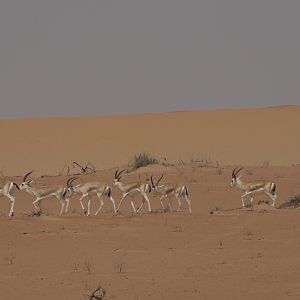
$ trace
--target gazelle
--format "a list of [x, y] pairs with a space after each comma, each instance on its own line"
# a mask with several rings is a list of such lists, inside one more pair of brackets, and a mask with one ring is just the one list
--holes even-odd
[[155, 185], [154, 183], [153, 176], [151, 176], [151, 182], [153, 190], [157, 193], [161, 195], [160, 200], [163, 211], [165, 208], [164, 209], [163, 199], [174, 197], [177, 199], [178, 203], [178, 207], [177, 211], [181, 211], [182, 204], [181, 199], [183, 198], [188, 203], [189, 209], [190, 214], [191, 212], [191, 202], [189, 198], [189, 194], [187, 186], [183, 185], [158, 185], [159, 183], [162, 179], [164, 175], [162, 174], [160, 178], [157, 181]]
[[46, 198], [53, 197], [53, 196], [57, 198], [60, 202], [61, 204], [61, 208], [60, 215], [62, 215], [63, 211], [67, 212], [69, 204], [69, 198], [66, 197], [66, 193], [67, 189], [70, 185], [71, 182], [77, 178], [72, 177], [68, 179], [66, 186], [62, 185], [58, 185], [53, 187], [47, 188], [42, 188], [32, 187], [31, 182], [32, 184], [33, 180], [29, 180], [27, 181], [28, 176], [32, 174], [33, 170], [24, 176], [23, 181], [20, 186], [20, 190], [24, 190], [36, 198], [33, 202], [34, 207], [40, 212], [42, 211], [40, 205], [40, 201]]
[[11, 205], [10, 209], [9, 214], [10, 217], [14, 216], [14, 212], [15, 198], [14, 193], [17, 187], [18, 190], [19, 188], [19, 187], [16, 183], [11, 181], [7, 181], [7, 183], [6, 181], [1, 189], [0, 187], [0, 196], [4, 196], [8, 198], [11, 201]]
[[[110, 186], [99, 182], [86, 182], [88, 183], [80, 184], [74, 186], [71, 184], [69, 185], [67, 193], [68, 193], [68, 198], [72, 196], [74, 194], [80, 194], [81, 196], [79, 200], [82, 208], [85, 214], [88, 216], [90, 215], [90, 206], [91, 198], [93, 193], [96, 193], [100, 201], [100, 206], [98, 210], [96, 211], [95, 216], [99, 213], [102, 208], [104, 204], [102, 197], [103, 196], [107, 195], [107, 196], [110, 200], [112, 203], [114, 211], [114, 213], [116, 213], [116, 209], [115, 202], [112, 196], [112, 191]], [[87, 212], [82, 202], [82, 200], [86, 197], [88, 197], [88, 209]]]
[[240, 179], [242, 175], [238, 176], [239, 172], [244, 168], [241, 168], [236, 171], [236, 167], [232, 172], [231, 188], [232, 187], [236, 187], [244, 191], [244, 194], [241, 196], [242, 200], [242, 204], [244, 208], [245, 206], [244, 198], [247, 196], [250, 196], [251, 206], [253, 205], [253, 198], [255, 194], [264, 193], [269, 196], [272, 200], [273, 201], [272, 206], [274, 207], [277, 196], [275, 192], [276, 188], [276, 184], [273, 182], [262, 181], [243, 183]]
[[[131, 204], [134, 213], [138, 213], [142, 207], [145, 201], [147, 202], [148, 206], [149, 212], [152, 212], [151, 208], [150, 201], [147, 195], [147, 192], [151, 192], [151, 187], [148, 183], [138, 182], [131, 183], [127, 184], [123, 184], [121, 181], [123, 177], [121, 175], [125, 170], [120, 171], [116, 170], [115, 175], [115, 177], [113, 183], [115, 185], [121, 190], [122, 194], [123, 194], [117, 209], [116, 212], [118, 212], [121, 205], [124, 199], [128, 196], [131, 198]], [[133, 197], [138, 194], [141, 194], [142, 198], [142, 203], [140, 207], [136, 210], [136, 209], [133, 202]]]

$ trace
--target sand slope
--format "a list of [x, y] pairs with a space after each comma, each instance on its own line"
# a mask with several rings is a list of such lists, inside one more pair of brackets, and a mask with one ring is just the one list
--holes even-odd
[[[120, 215], [112, 216], [112, 204], [105, 198], [105, 204], [98, 216], [85, 217], [76, 196], [71, 198], [69, 213], [59, 217], [60, 203], [56, 198], [45, 199], [41, 206], [46, 214], [39, 217], [33, 216], [33, 197], [22, 191], [16, 191], [15, 218], [7, 217], [10, 205], [8, 198], [0, 197], [0, 281], [1, 299], [90, 299], [87, 295], [100, 284], [108, 291], [105, 299], [196, 299], [219, 300], [252, 299], [295, 300], [300, 298], [300, 256], [300, 209], [278, 209], [279, 205], [290, 197], [300, 193], [300, 142], [298, 135], [300, 128], [300, 107], [291, 106], [253, 110], [227, 110], [195, 112], [181, 112], [132, 116], [90, 117], [14, 120], [0, 120], [1, 145], [0, 150], [0, 169], [7, 175], [23, 173], [30, 169], [35, 169], [33, 186], [48, 187], [66, 182], [66, 176], [39, 177], [40, 174], [55, 174], [66, 163], [70, 164], [73, 160], [93, 162], [99, 170], [95, 174], [79, 176], [78, 183], [97, 180], [112, 184], [115, 167], [125, 164], [132, 155], [141, 151], [148, 151], [161, 159], [166, 156], [168, 162], [183, 160], [187, 163], [148, 166], [125, 175], [124, 182], [147, 179], [152, 173], [156, 179], [164, 172], [163, 183], [183, 183], [187, 185], [192, 203], [192, 215], [188, 213], [186, 205], [182, 212], [162, 212], [159, 197], [152, 192], [149, 196], [154, 213], [148, 214], [146, 204], [139, 215], [131, 215], [130, 201], [124, 200]], [[265, 195], [256, 196], [254, 209], [241, 208], [241, 191], [229, 187], [232, 169], [228, 164], [249, 165], [244, 170], [243, 180], [254, 181], [260, 179], [276, 181], [278, 199], [275, 209], [266, 203], [258, 204], [260, 200], [268, 200]], [[196, 161], [200, 159], [218, 160], [222, 164], [216, 167]], [[119, 189], [112, 186], [112, 193], [118, 205], [121, 198]], [[99, 206], [99, 200], [93, 196], [91, 208], [93, 214]], [[173, 199], [172, 208], [177, 209], [177, 202]], [[138, 196], [134, 201], [139, 205], [141, 200]], [[14, 177], [17, 183], [21, 182], [21, 177]]]
[[90, 161], [94, 163], [97, 169], [103, 169], [127, 163], [130, 157], [141, 151], [147, 151], [161, 159], [165, 158], [170, 162], [206, 159], [216, 160], [223, 164], [259, 165], [268, 160], [272, 165], [288, 165], [300, 163], [300, 140], [298, 136], [300, 129], [300, 106], [283, 106], [263, 109], [225, 110], [181, 112], [123, 116], [78, 117], [5, 120], [0, 120], [0, 134], [1, 138], [0, 157], [0, 169], [7, 175], [19, 174], [31, 169], [41, 174], [55, 174], [62, 168], [65, 163], [70, 163], [74, 160], [82, 162]]

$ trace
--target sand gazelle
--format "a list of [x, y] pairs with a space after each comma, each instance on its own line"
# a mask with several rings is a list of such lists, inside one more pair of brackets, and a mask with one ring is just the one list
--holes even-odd
[[159, 184], [162, 179], [164, 175], [162, 174], [160, 178], [157, 181], [155, 185], [154, 183], [153, 176], [151, 176], [151, 182], [153, 190], [160, 195], [161, 195], [160, 200], [163, 211], [165, 208], [164, 209], [163, 199], [175, 197], [177, 199], [178, 203], [178, 207], [177, 211], [181, 211], [182, 204], [181, 199], [183, 198], [188, 203], [189, 209], [190, 214], [191, 212], [191, 202], [189, 198], [189, 192], [187, 186], [183, 185], [159, 185]]
[[[93, 193], [97, 194], [98, 197], [100, 202], [100, 206], [98, 210], [96, 211], [95, 215], [97, 215], [102, 208], [104, 204], [102, 197], [107, 196], [110, 200], [112, 203], [114, 211], [114, 213], [116, 213], [116, 209], [115, 202], [112, 196], [112, 190], [110, 186], [106, 184], [104, 184], [100, 182], [86, 182], [88, 183], [79, 184], [75, 186], [74, 187], [72, 183], [68, 188], [68, 198], [72, 196], [74, 194], [80, 194], [81, 196], [79, 200], [82, 208], [85, 214], [88, 216], [90, 215], [90, 209], [91, 197]], [[88, 197], [88, 209], [87, 212], [82, 202], [82, 200], [86, 197]]]
[[275, 192], [276, 188], [276, 184], [273, 182], [264, 181], [248, 182], [242, 182], [240, 178], [241, 178], [242, 174], [238, 176], [239, 172], [244, 168], [241, 168], [236, 171], [236, 167], [232, 172], [231, 187], [236, 187], [244, 191], [244, 194], [241, 196], [242, 200], [242, 204], [244, 208], [245, 206], [244, 198], [248, 196], [250, 196], [251, 206], [253, 205], [253, 198], [255, 194], [264, 193], [269, 196], [272, 200], [273, 201], [272, 206], [274, 207], [277, 196]]
[[[115, 185], [120, 189], [122, 193], [122, 197], [118, 206], [117, 211], [118, 212], [121, 205], [124, 199], [128, 196], [131, 198], [131, 204], [134, 213], [138, 213], [142, 207], [145, 201], [147, 202], [149, 212], [152, 212], [151, 208], [150, 201], [147, 195], [148, 192], [151, 192], [151, 187], [148, 183], [144, 182], [135, 182], [127, 184], [125, 184], [121, 182], [122, 178], [124, 178], [120, 175], [127, 170], [121, 170], [120, 172], [116, 169], [115, 176], [113, 183]], [[136, 210], [136, 209], [133, 202], [133, 197], [139, 193], [142, 197], [142, 203], [140, 207]]]
[[14, 215], [14, 211], [15, 199], [14, 193], [17, 187], [18, 190], [19, 188], [19, 186], [14, 182], [10, 181], [6, 181], [2, 187], [0, 189], [0, 196], [4, 196], [8, 198], [11, 202], [11, 206], [10, 208], [9, 215], [10, 217]]
[[67, 212], [69, 201], [66, 194], [67, 189], [72, 181], [77, 179], [73, 177], [68, 179], [66, 186], [64, 185], [59, 185], [47, 188], [42, 188], [32, 187], [31, 182], [32, 184], [33, 180], [28, 180], [27, 182], [27, 178], [31, 175], [33, 171], [31, 171], [24, 176], [23, 181], [20, 186], [20, 190], [24, 190], [36, 198], [33, 202], [34, 207], [40, 212], [41, 212], [40, 201], [46, 198], [55, 197], [59, 200], [61, 204], [61, 208], [60, 215], [62, 215], [63, 211]]

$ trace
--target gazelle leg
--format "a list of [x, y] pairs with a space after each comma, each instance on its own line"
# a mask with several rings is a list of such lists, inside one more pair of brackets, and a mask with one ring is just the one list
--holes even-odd
[[145, 200], [147, 201], [148, 207], [149, 212], [152, 212], [151, 205], [150, 206], [150, 201], [146, 193], [143, 194]]
[[191, 213], [192, 212], [191, 209], [191, 202], [189, 198], [187, 197], [189, 196], [185, 196], [185, 200], [187, 201], [189, 208], [189, 212]]
[[104, 204], [104, 202], [101, 196], [101, 194], [97, 194], [99, 198], [100, 204], [99, 208], [96, 212], [95, 215], [97, 215], [102, 208]]
[[33, 204], [35, 208], [39, 211], [41, 211], [41, 206], [40, 208], [39, 202], [43, 199], [39, 197], [34, 201], [33, 200]]
[[15, 197], [14, 197], [10, 195], [8, 195], [9, 198], [11, 202], [11, 205], [9, 214], [10, 218], [12, 216], [14, 216], [14, 209], [15, 201]]
[[164, 195], [160, 198], [160, 202], [163, 210], [165, 210], [164, 204], [163, 203], [163, 198], [164, 200], [167, 196], [168, 195]]
[[188, 191], [187, 187], [183, 187], [182, 191], [181, 189], [182, 193], [182, 194], [185, 200], [188, 204], [189, 208], [189, 213], [191, 213], [191, 202], [188, 196]]
[[274, 208], [275, 204], [275, 203], [277, 196], [276, 194], [272, 195], [271, 193], [266, 193], [272, 200], [273, 201], [272, 205]]
[[251, 208], [253, 208], [253, 194], [250, 194], [250, 198]]
[[181, 210], [182, 206], [182, 204], [180, 196], [176, 196], [176, 198], [178, 201], [178, 205], [177, 212], [179, 212]]
[[137, 211], [134, 205], [133, 199], [131, 199], [131, 205], [133, 209], [134, 213], [138, 212]]
[[90, 214], [90, 209], [91, 201], [91, 197], [89, 193], [88, 196], [88, 207], [87, 216], [91, 215]]
[[244, 198], [244, 194], [242, 197], [241, 195], [242, 201], [242, 206], [245, 207]]
[[245, 194], [241, 196], [242, 202], [242, 206], [245, 207], [244, 197], [248, 195], [246, 194]]
[[68, 211], [70, 199], [68, 198], [65, 199], [66, 204], [65, 213], [69, 212]]
[[61, 199], [60, 200], [61, 206], [60, 217], [62, 215], [65, 205], [65, 200]]
[[140, 211], [143, 206], [145, 202], [145, 199], [142, 195], [142, 202], [140, 206], [137, 210], [137, 213]]
[[169, 211], [172, 212], [173, 211], [171, 198], [170, 197], [166, 197], [168, 198], [168, 203]]
[[121, 200], [120, 201], [118, 206], [116, 212], [118, 212], [121, 205], [123, 201], [128, 194], [124, 194]]
[[80, 198], [79, 200], [82, 208], [84, 212], [85, 215], [87, 213], [85, 208], [82, 202], [83, 199], [87, 196], [88, 196], [87, 192], [86, 194], [83, 194]]
[[109, 198], [112, 203], [114, 212], [115, 214], [117, 212], [116, 209], [115, 201], [112, 196], [110, 197]]
[[165, 209], [162, 199], [163, 201], [164, 197], [161, 197], [160, 200], [161, 206], [164, 211]]
[[249, 195], [252, 195], [252, 193], [246, 192], [246, 193], [242, 195], [242, 202], [244, 208], [245, 206], [244, 198]]

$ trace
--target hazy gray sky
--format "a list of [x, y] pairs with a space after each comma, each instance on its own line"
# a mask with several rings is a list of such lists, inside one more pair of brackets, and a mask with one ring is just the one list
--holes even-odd
[[300, 0], [115, 0], [0, 0], [0, 117], [105, 114], [133, 113], [215, 108], [268, 106], [282, 104], [300, 104]]

